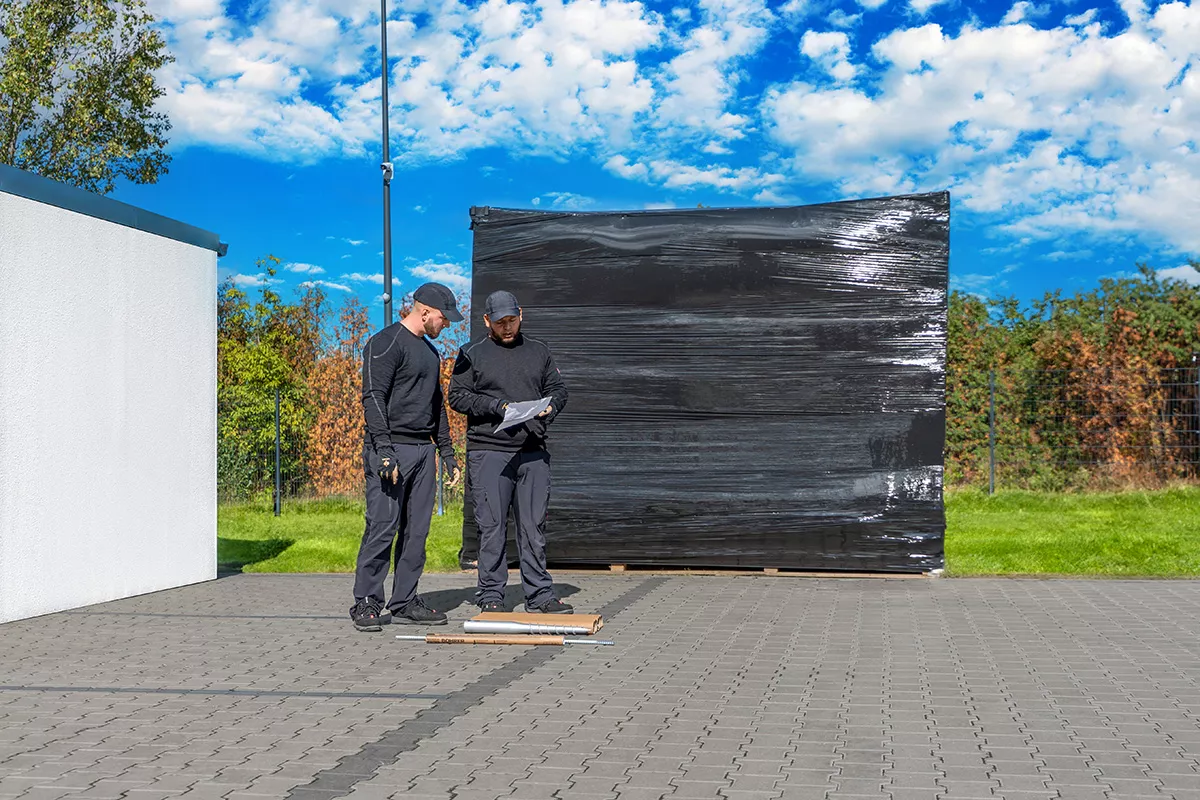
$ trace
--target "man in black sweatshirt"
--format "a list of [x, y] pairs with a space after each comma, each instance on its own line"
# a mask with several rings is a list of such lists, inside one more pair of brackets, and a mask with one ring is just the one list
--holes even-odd
[[[454, 486], [462, 476], [453, 454], [440, 380], [441, 357], [427, 337], [436, 338], [448, 325], [463, 320], [450, 288], [431, 282], [415, 290], [413, 308], [403, 320], [383, 329], [368, 340], [363, 353], [362, 395], [365, 420], [364, 464], [367, 520], [357, 560], [354, 588], [355, 603], [349, 613], [357, 630], [382, 631], [381, 625], [393, 620], [410, 624], [446, 624], [446, 614], [428, 607], [415, 591], [423, 570], [436, 488], [434, 439]], [[393, 589], [389, 600], [384, 605], [384, 586], [395, 540]]]
[[[487, 297], [483, 318], [489, 335], [462, 348], [457, 356], [449, 389], [450, 407], [467, 416], [467, 453], [469, 478], [479, 535], [477, 604], [485, 611], [502, 611], [508, 572], [505, 552], [506, 526], [510, 504], [515, 511], [521, 574], [527, 612], [572, 613], [572, 608], [555, 597], [552, 580], [546, 568], [544, 531], [550, 488], [550, 456], [546, 449], [547, 427], [564, 408], [568, 393], [547, 344], [521, 334], [522, 312], [514, 295], [500, 290]], [[537, 417], [519, 425], [496, 431], [509, 403], [535, 400], [550, 397], [550, 406]]]

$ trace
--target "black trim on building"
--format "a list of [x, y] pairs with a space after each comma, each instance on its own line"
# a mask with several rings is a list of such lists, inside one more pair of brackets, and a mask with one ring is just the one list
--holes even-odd
[[7, 165], [0, 164], [0, 191], [38, 202], [214, 251], [220, 256], [226, 255], [228, 245], [220, 241], [217, 234], [63, 183], [45, 178]]

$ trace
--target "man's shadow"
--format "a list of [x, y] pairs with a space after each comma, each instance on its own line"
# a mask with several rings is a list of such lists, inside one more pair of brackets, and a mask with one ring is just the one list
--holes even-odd
[[[475, 606], [477, 586], [471, 586], [466, 588], [434, 591], [426, 593], [422, 593], [422, 597], [429, 606], [443, 612], [450, 613], [464, 605]], [[504, 599], [505, 611], [511, 611], [524, 604], [524, 592], [520, 582], [506, 586]], [[565, 599], [579, 592], [580, 588], [574, 585], [555, 581], [554, 586], [554, 594], [560, 599]]]

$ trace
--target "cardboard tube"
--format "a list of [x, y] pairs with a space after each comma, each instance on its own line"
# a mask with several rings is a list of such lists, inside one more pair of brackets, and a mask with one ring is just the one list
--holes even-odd
[[547, 634], [570, 635], [587, 635], [593, 632], [589, 627], [563, 624], [542, 624], [511, 621], [476, 620], [465, 620], [464, 625], [464, 631], [468, 633], [509, 634]]

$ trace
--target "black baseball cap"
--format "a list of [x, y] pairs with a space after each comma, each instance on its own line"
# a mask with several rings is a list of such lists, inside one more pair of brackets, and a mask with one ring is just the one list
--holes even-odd
[[413, 292], [414, 301], [422, 303], [443, 313], [450, 322], [458, 322], [464, 319], [458, 310], [454, 294], [448, 287], [437, 283], [426, 283]]
[[484, 311], [488, 318], [494, 321], [510, 316], [518, 316], [520, 312], [520, 307], [516, 297], [512, 293], [501, 290], [489, 295], [486, 301]]

